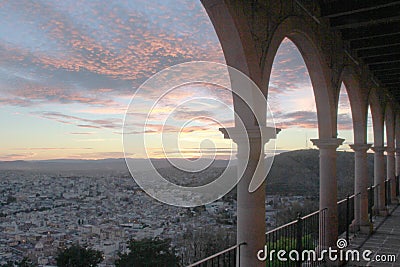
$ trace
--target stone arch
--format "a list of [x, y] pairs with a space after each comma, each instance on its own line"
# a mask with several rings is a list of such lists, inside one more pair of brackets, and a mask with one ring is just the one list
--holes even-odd
[[[251, 32], [245, 17], [241, 16], [235, 16], [232, 14], [231, 7], [223, 1], [213, 0], [201, 0], [202, 4], [206, 11], [212, 23], [221, 45], [224, 55], [225, 60], [227, 65], [236, 69], [242, 72], [252, 79], [258, 86], [262, 90], [265, 86], [262, 82], [260, 69], [258, 64], [254, 64], [254, 62], [258, 62], [258, 56], [254, 48], [255, 44], [252, 37]], [[257, 110], [251, 110], [240, 98], [233, 94], [233, 102], [235, 113], [235, 120], [237, 125], [239, 119], [248, 128], [252, 128], [258, 124], [253, 112], [260, 113], [259, 118], [262, 118], [266, 112], [266, 107], [257, 107]]]
[[352, 116], [353, 123], [354, 141], [355, 144], [363, 144], [367, 142], [367, 128], [368, 106], [368, 93], [363, 88], [360, 77], [356, 74], [353, 68], [349, 67], [345, 67], [342, 72], [341, 79], [345, 86], [347, 94], [349, 99]]
[[284, 38], [290, 39], [296, 46], [300, 52], [306, 65], [310, 78], [314, 93], [315, 101], [317, 109], [318, 125], [319, 138], [337, 138], [337, 124], [336, 126], [337, 111], [335, 97], [335, 92], [338, 88], [333, 88], [331, 84], [331, 70], [322, 55], [322, 53], [318, 48], [317, 44], [320, 43], [317, 36], [304, 20], [295, 16], [287, 18], [277, 26], [270, 39], [269, 46], [264, 60], [262, 76], [265, 84], [268, 84], [274, 58], [279, 47]]

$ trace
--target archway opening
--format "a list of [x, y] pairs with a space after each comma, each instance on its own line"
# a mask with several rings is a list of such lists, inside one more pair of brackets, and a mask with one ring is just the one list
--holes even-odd
[[340, 89], [338, 105], [338, 116], [337, 120], [338, 128], [338, 136], [345, 139], [345, 142], [340, 146], [339, 146], [338, 150], [343, 151], [347, 151], [351, 150], [349, 145], [354, 143], [354, 131], [352, 113], [348, 94], [346, 86], [342, 82]]
[[[367, 122], [367, 143], [373, 145], [374, 143], [374, 136], [373, 123], [371, 109], [370, 105], [368, 105]], [[374, 152], [371, 149], [367, 152]]]
[[345, 139], [344, 143], [338, 148], [337, 157], [337, 163], [340, 168], [337, 168], [338, 194], [338, 199], [344, 199], [348, 195], [352, 195], [354, 192], [354, 179], [349, 179], [349, 177], [354, 177], [354, 156], [353, 151], [349, 146], [354, 143], [354, 128], [352, 112], [348, 93], [347, 88], [343, 82], [340, 88], [338, 106], [338, 115], [337, 119], [338, 131], [338, 136]]
[[[307, 214], [318, 209], [319, 201], [318, 197], [319, 189], [318, 150], [315, 149], [309, 139], [318, 138], [318, 120], [314, 92], [309, 73], [302, 55], [297, 47], [289, 38], [284, 38], [278, 49], [273, 62], [268, 91], [268, 99], [275, 121], [276, 126], [281, 129], [276, 141], [277, 150], [280, 154], [275, 157], [274, 164], [267, 178], [267, 201], [271, 203], [271, 208], [277, 209], [278, 213], [275, 221], [269, 219], [267, 209], [267, 227], [275, 227], [295, 219], [298, 213]], [[295, 196], [300, 198], [297, 202], [291, 202], [290, 207], [284, 207], [281, 200]], [[278, 200], [281, 204], [276, 204]]]

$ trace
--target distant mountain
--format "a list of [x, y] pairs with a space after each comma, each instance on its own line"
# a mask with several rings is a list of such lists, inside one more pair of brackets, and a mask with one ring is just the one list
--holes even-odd
[[0, 162], [0, 170], [9, 170], [32, 171], [54, 172], [61, 171], [59, 172], [68, 171], [81, 171], [104, 170], [114, 170], [123, 171], [127, 170], [127, 168], [124, 159], [113, 159], [91, 160], [60, 159], [53, 160], [49, 160], [27, 161], [4, 161]]
[[[314, 149], [285, 152], [276, 156], [270, 172], [267, 177], [267, 194], [283, 194], [319, 196], [319, 151]], [[98, 173], [109, 172], [117, 172], [128, 176], [128, 170], [124, 159], [81, 160], [60, 159], [58, 160], [28, 161], [22, 161], [0, 162], [0, 170], [36, 171], [57, 173], [58, 172], [71, 172], [76, 174], [83, 172], [94, 172]], [[338, 193], [340, 198], [344, 198], [348, 194], [352, 194], [354, 190], [354, 153], [350, 152], [337, 152], [337, 163]], [[187, 176], [190, 177], [194, 184], [208, 182], [212, 179], [212, 173], [220, 174], [227, 165], [227, 161], [223, 160], [217, 160], [204, 172]], [[169, 163], [167, 159], [152, 159], [153, 165], [164, 174], [172, 181], [179, 181], [184, 174]], [[368, 154], [369, 180], [369, 185], [373, 184], [373, 154]], [[131, 159], [136, 170], [141, 171], [143, 167], [144, 159]], [[181, 164], [184, 161], [178, 160]], [[190, 180], [187, 179], [183, 184]], [[233, 171], [231, 175], [235, 175]]]
[[[274, 162], [270, 171], [267, 177], [267, 194], [275, 193], [314, 196], [319, 196], [319, 151], [315, 149], [300, 150], [282, 153], [275, 156]], [[348, 194], [353, 194], [354, 190], [354, 152], [337, 152], [337, 170], [338, 192], [339, 198], [343, 198]], [[369, 185], [373, 185], [373, 154], [368, 154], [367, 158], [368, 164], [368, 173]]]
[[[109, 158], [111, 159], [90, 160], [68, 159], [41, 160], [33, 161], [25, 161], [21, 160], [15, 161], [0, 161], [0, 170], [8, 170], [53, 171], [102, 171], [106, 170], [119, 172], [124, 171], [128, 171], [126, 164], [125, 159], [121, 158]], [[174, 166], [166, 159], [151, 159], [152, 164], [157, 168], [169, 168]], [[143, 171], [145, 159], [129, 159], [135, 169], [139, 171]], [[227, 161], [223, 160], [217, 160], [212, 163], [212, 167], [224, 167], [227, 165]], [[187, 160], [177, 159], [173, 160], [179, 164], [187, 164]], [[205, 161], [200, 160], [197, 164], [200, 164]]]

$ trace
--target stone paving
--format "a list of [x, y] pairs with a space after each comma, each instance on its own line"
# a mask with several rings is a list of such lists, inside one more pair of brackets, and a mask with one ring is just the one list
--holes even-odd
[[[352, 239], [350, 243], [349, 249], [358, 249], [360, 252], [360, 258], [362, 258], [362, 252], [366, 250], [372, 251], [370, 258], [375, 260], [368, 262], [362, 259], [358, 262], [351, 261], [345, 266], [400, 266], [400, 207], [398, 206], [392, 208], [391, 215], [386, 218], [378, 217], [374, 219], [374, 232], [371, 236], [359, 234]], [[382, 260], [385, 256], [387, 258], [392, 257], [395, 256], [395, 261], [387, 262], [378, 262], [377, 260], [379, 256]]]

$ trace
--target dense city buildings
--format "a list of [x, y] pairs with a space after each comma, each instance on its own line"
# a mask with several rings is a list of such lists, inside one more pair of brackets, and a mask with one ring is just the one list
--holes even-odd
[[[183, 236], [189, 232], [204, 231], [212, 229], [214, 233], [222, 230], [228, 233], [234, 233], [236, 221], [236, 200], [228, 197], [198, 208], [182, 208], [163, 204], [149, 197], [129, 176], [116, 172], [89, 172], [78, 174], [26, 171], [1, 171], [0, 188], [0, 264], [12, 260], [19, 260], [23, 257], [28, 257], [42, 266], [55, 266], [55, 257], [59, 248], [66, 247], [76, 243], [102, 251], [106, 257], [101, 266], [112, 266], [118, 252], [126, 252], [127, 241], [131, 238], [138, 240], [158, 237], [164, 239], [170, 238], [178, 253], [183, 255], [185, 249], [190, 246]], [[304, 197], [289, 197], [269, 196], [266, 200], [266, 222], [269, 227], [276, 227], [277, 208], [286, 209], [293, 203], [301, 203]]]

